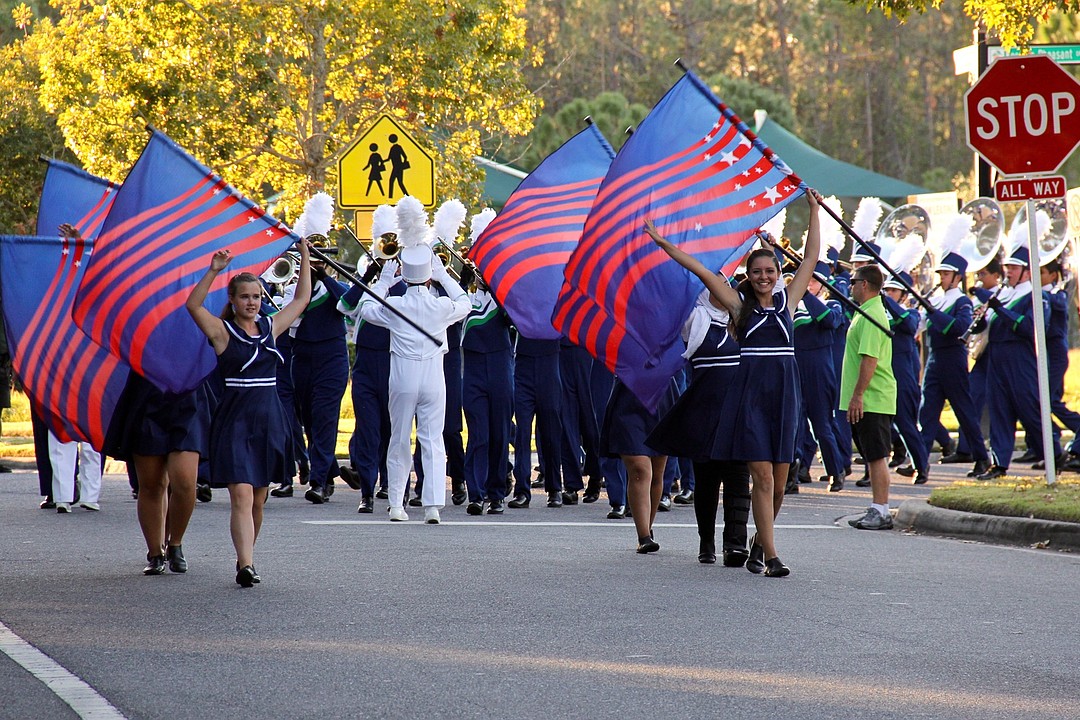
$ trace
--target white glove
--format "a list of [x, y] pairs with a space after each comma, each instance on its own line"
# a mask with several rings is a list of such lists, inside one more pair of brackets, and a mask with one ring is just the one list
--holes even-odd
[[445, 283], [452, 280], [452, 279], [447, 270], [438, 256], [433, 256], [431, 263], [432, 271], [431, 275], [433, 280], [441, 285], [445, 285]]
[[400, 265], [398, 261], [390, 259], [385, 261], [383, 268], [379, 276], [378, 284], [387, 288], [392, 287], [396, 281], [395, 277], [399, 269]]

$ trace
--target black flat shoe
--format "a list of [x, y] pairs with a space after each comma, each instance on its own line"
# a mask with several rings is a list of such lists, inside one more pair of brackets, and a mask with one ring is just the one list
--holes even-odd
[[256, 580], [257, 575], [253, 566], [254, 565], [246, 565], [238, 570], [235, 579], [236, 583], [243, 587], [248, 588], [252, 587]]
[[529, 507], [531, 499], [523, 495], [520, 495], [507, 502], [507, 507], [513, 509], [524, 509]]
[[148, 564], [143, 570], [143, 575], [159, 575], [164, 574], [166, 566], [166, 559], [164, 555], [151, 555], [148, 553], [147, 558]]
[[270, 495], [273, 497], [293, 497], [294, 493], [294, 489], [292, 484], [279, 484], [270, 490]]
[[716, 560], [715, 545], [714, 540], [701, 540], [699, 543], [699, 547], [698, 562], [704, 564], [715, 564]]
[[548, 492], [547, 508], [561, 508], [563, 505], [562, 493], [560, 491]]
[[897, 474], [904, 477], [911, 477], [916, 476], [917, 472], [913, 465], [906, 465], [896, 469]]
[[376, 499], [388, 499], [388, 492], [385, 488], [380, 488], [376, 493]]
[[594, 503], [598, 501], [600, 496], [599, 492], [592, 492], [586, 491], [582, 498], [582, 502], [588, 504]]
[[659, 544], [650, 536], [647, 536], [639, 539], [636, 551], [640, 554], [645, 554], [658, 551], [660, 548]]
[[206, 503], [211, 501], [213, 494], [211, 486], [205, 483], [199, 483], [196, 487], [196, 499], [200, 502]]
[[408, 506], [413, 507], [423, 507], [423, 502], [421, 496], [416, 496], [408, 500]]
[[750, 547], [747, 559], [745, 565], [748, 570], [755, 574], [760, 574], [765, 570], [764, 553], [763, 547], [757, 543], [757, 534], [755, 533], [750, 543]]
[[[258, 573], [253, 564], [249, 566], [253, 574], [252, 577], [252, 582], [257, 584], [261, 582], [261, 579]], [[237, 562], [236, 569], [238, 573], [241, 569]]]
[[624, 519], [626, 515], [626, 510], [625, 506], [612, 506], [607, 515], [607, 519], [617, 520], [618, 519]]
[[452, 479], [451, 498], [453, 505], [459, 506], [465, 503], [468, 499], [466, 483], [462, 480]]
[[787, 577], [790, 573], [790, 569], [780, 561], [778, 557], [769, 558], [765, 563], [765, 569], [764, 573], [766, 577]]
[[360, 478], [357, 472], [352, 467], [346, 466], [341, 466], [339, 469], [339, 474], [343, 481], [353, 490], [361, 490], [362, 486]]
[[314, 504], [323, 504], [327, 502], [328, 497], [323, 489], [316, 486], [312, 486], [305, 492], [305, 499]]
[[748, 551], [742, 548], [733, 548], [729, 549], [725, 548], [723, 551], [723, 566], [732, 568], [743, 567], [747, 562], [749, 555]]
[[374, 499], [371, 497], [362, 497], [362, 498], [358, 506], [357, 512], [363, 514], [369, 514], [373, 513], [374, 507]]
[[185, 573], [188, 569], [188, 564], [183, 554], [181, 544], [176, 546], [169, 546], [166, 551], [166, 555], [168, 562], [169, 570], [174, 573]]
[[657, 510], [663, 512], [667, 512], [671, 511], [672, 507], [672, 499], [670, 495], [663, 495], [660, 500], [658, 505]]

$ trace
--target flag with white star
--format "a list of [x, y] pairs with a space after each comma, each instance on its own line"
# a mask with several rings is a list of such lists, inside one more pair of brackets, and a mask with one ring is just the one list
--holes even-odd
[[518, 185], [499, 214], [487, 227], [470, 249], [469, 258], [475, 262], [481, 274], [524, 338], [541, 340], [559, 338], [559, 333], [552, 327], [551, 320], [566, 264], [579, 241], [585, 220], [615, 153], [596, 126], [589, 125], [551, 154]]
[[701, 289], [700, 281], [672, 260], [644, 233], [644, 218], [651, 218], [662, 235], [709, 267], [730, 272], [754, 242], [754, 232], [783, 207], [804, 193], [804, 184], [693, 73], [687, 72], [648, 114], [614, 159], [585, 223], [582, 239], [568, 261], [552, 324], [616, 373], [646, 406], [654, 410], [670, 379], [684, 365], [679, 331]]
[[209, 266], [212, 255], [219, 249], [229, 249], [234, 259], [212, 286], [207, 302], [208, 308], [222, 308], [226, 304], [228, 278], [243, 271], [259, 273], [299, 238], [156, 129], [119, 190], [89, 262], [74, 305], [74, 320], [89, 336], [164, 391], [177, 393], [196, 388], [216, 367], [216, 356], [184, 307], [187, 296]]

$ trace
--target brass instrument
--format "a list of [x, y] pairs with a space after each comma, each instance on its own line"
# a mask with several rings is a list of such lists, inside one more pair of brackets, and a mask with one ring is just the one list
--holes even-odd
[[981, 332], [974, 332], [975, 328], [983, 321], [990, 308], [990, 302], [998, 297], [1004, 287], [1004, 283], [999, 283], [988, 301], [974, 310], [971, 324], [960, 337], [960, 340], [966, 344], [969, 356], [975, 362], [985, 350], [989, 339], [989, 330], [984, 328]]
[[[906, 204], [893, 209], [880, 223], [875, 234], [875, 241], [882, 250], [883, 257], [889, 257], [885, 249], [893, 246], [913, 233], [920, 237], [920, 241], [925, 248], [931, 229], [931, 219], [929, 214], [923, 207], [913, 204]], [[930, 253], [926, 251], [910, 271], [914, 287], [925, 297], [929, 297], [932, 293], [931, 287], [935, 277], [933, 269], [935, 262]]]
[[290, 250], [278, 257], [268, 269], [262, 273], [261, 278], [271, 284], [287, 284], [292, 282], [296, 277], [298, 273], [300, 265], [300, 255], [298, 251]]
[[387, 232], [376, 238], [373, 242], [371, 251], [374, 256], [381, 260], [386, 260], [395, 258], [401, 252], [401, 245], [397, 238], [397, 234], [393, 232]]
[[986, 266], [998, 253], [1004, 240], [1005, 232], [1004, 216], [1001, 207], [991, 198], [977, 198], [962, 206], [960, 213], [971, 216], [973, 220], [971, 235], [961, 248], [960, 254], [968, 260], [968, 272], [977, 272]]

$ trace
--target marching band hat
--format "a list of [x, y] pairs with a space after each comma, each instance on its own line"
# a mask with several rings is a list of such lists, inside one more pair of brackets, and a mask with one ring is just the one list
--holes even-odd
[[943, 256], [935, 268], [935, 272], [944, 270], [953, 271], [962, 274], [966, 273], [968, 262], [963, 256], [955, 252], [949, 252]]
[[[897, 279], [897, 277], [890, 274], [887, 281], [883, 283], [883, 288], [888, 289], [895, 289], [907, 292], [907, 288]], [[912, 276], [908, 272], [902, 271], [898, 271], [897, 276], [910, 286], [913, 286]]]
[[[867, 251], [862, 244], [856, 243], [851, 255], [850, 260], [854, 262], [876, 262], [876, 258]], [[879, 256], [881, 252], [880, 245], [872, 241], [866, 241], [866, 245], [870, 246]]]
[[399, 254], [401, 265], [401, 275], [405, 282], [411, 284], [421, 284], [431, 279], [432, 271], [432, 260], [434, 256], [433, 252], [426, 242], [422, 244], [403, 248]]
[[1026, 267], [1030, 266], [1030, 252], [1027, 246], [1016, 247], [1002, 262], [1002, 265], [1012, 265]]

